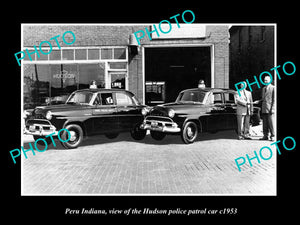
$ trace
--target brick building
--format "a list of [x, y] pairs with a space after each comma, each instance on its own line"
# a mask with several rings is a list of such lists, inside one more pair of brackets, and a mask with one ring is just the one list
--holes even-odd
[[[140, 39], [141, 45], [137, 45], [133, 33], [146, 28], [153, 31], [153, 25], [147, 24], [73, 24], [69, 25], [57, 24], [50, 25], [34, 24], [22, 24], [22, 38], [23, 51], [35, 52], [34, 45], [39, 49], [40, 42], [45, 42], [41, 46], [42, 51], [50, 54], [31, 54], [32, 61], [27, 55], [22, 61], [24, 108], [31, 108], [37, 105], [50, 104], [63, 102], [72, 91], [89, 87], [91, 80], [96, 80], [98, 87], [109, 88], [124, 88], [134, 93], [141, 102], [149, 105], [173, 101], [182, 89], [196, 87], [200, 78], [204, 79], [207, 87], [229, 88], [229, 39], [228, 26], [224, 25], [183, 24], [178, 29], [174, 24], [172, 31], [168, 34], [157, 36], [156, 32], [151, 33], [151, 41], [147, 35], [142, 39]], [[64, 36], [66, 42], [73, 44], [69, 45], [62, 40], [62, 35], [67, 31], [72, 31], [76, 39], [69, 33]], [[50, 47], [44, 40], [50, 42]], [[60, 36], [53, 40], [56, 35]]]
[[[275, 57], [274, 53], [275, 49], [275, 25], [266, 24], [268, 25], [237, 26], [233, 26], [229, 28], [230, 36], [230, 77], [229, 84], [230, 88], [234, 88], [234, 84], [241, 81], [248, 79], [250, 83], [255, 81], [253, 76], [258, 76], [264, 71], [268, 71], [274, 76], [274, 71], [269, 70], [275, 66]], [[253, 99], [259, 99], [261, 94], [261, 89], [258, 88], [257, 85], [250, 86], [253, 90]]]

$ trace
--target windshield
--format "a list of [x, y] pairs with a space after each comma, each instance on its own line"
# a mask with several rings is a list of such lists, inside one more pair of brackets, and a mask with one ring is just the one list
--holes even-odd
[[89, 104], [93, 95], [93, 93], [88, 91], [79, 91], [81, 92], [76, 92], [72, 94], [71, 95], [67, 101], [66, 103], [69, 104]]
[[200, 91], [185, 91], [180, 93], [176, 101], [176, 102], [187, 103], [202, 104], [205, 96], [206, 94], [206, 92]]

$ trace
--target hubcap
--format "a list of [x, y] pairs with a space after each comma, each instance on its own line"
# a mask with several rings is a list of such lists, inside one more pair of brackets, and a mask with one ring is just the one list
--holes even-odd
[[187, 130], [187, 135], [190, 139], [191, 138], [194, 136], [194, 133], [191, 127], [188, 127]]
[[69, 131], [71, 136], [70, 138], [70, 142], [71, 140], [72, 142], [76, 140], [77, 139], [77, 135], [75, 131]]

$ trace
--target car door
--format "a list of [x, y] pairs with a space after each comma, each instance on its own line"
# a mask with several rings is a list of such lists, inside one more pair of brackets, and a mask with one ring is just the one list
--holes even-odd
[[208, 113], [207, 120], [207, 130], [210, 131], [214, 131], [226, 129], [227, 123], [226, 125], [226, 121], [225, 108], [223, 98], [223, 93], [221, 92], [213, 92], [215, 93], [210, 93], [209, 99], [210, 103], [208, 105], [208, 110], [207, 115]]
[[226, 125], [227, 129], [237, 129], [237, 125], [236, 110], [237, 106], [235, 102], [235, 97], [233, 92], [225, 92], [224, 95], [225, 105], [226, 121]]
[[129, 130], [133, 129], [135, 125], [142, 122], [143, 118], [141, 111], [132, 98], [133, 97], [126, 92], [116, 92], [115, 95], [116, 102], [117, 108], [117, 112], [119, 124], [119, 129], [122, 131]]
[[118, 132], [119, 127], [118, 126], [117, 108], [115, 102], [112, 92], [101, 92], [99, 93], [98, 93], [94, 101], [94, 107], [92, 111], [93, 116], [94, 132], [99, 134], [112, 133]]

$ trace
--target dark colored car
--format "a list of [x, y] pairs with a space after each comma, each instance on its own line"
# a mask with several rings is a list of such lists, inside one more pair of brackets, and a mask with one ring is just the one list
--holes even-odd
[[[131, 132], [131, 136], [136, 140], [141, 140], [146, 136], [146, 131], [139, 128], [144, 119], [143, 110], [146, 106], [140, 104], [134, 95], [128, 91], [117, 89], [82, 89], [72, 93], [64, 104], [47, 106], [40, 106], [35, 108], [25, 120], [25, 134], [29, 134], [33, 135], [34, 139], [43, 138], [52, 133], [56, 133], [52, 136], [57, 136], [60, 129], [64, 128], [69, 130], [71, 137], [68, 137], [66, 131], [62, 132], [65, 137], [63, 140], [71, 139], [67, 142], [62, 143], [65, 148], [75, 148], [79, 146], [84, 137], [96, 134], [104, 134], [109, 138], [113, 138], [117, 137], [119, 133], [129, 131]], [[51, 137], [46, 138], [47, 143], [51, 143]]]
[[[188, 144], [194, 142], [200, 132], [210, 132], [214, 133], [220, 130], [231, 130], [229, 129], [237, 130], [236, 106], [235, 99], [236, 91], [228, 89], [208, 88], [202, 89], [196, 88], [194, 89], [190, 89], [180, 92], [175, 102], [156, 106], [149, 111], [141, 127], [143, 129], [150, 130], [151, 136], [157, 140], [162, 140], [167, 134], [176, 133], [180, 134], [184, 143]], [[258, 107], [254, 107], [254, 111], [250, 121], [253, 127], [260, 124], [260, 110]]]

